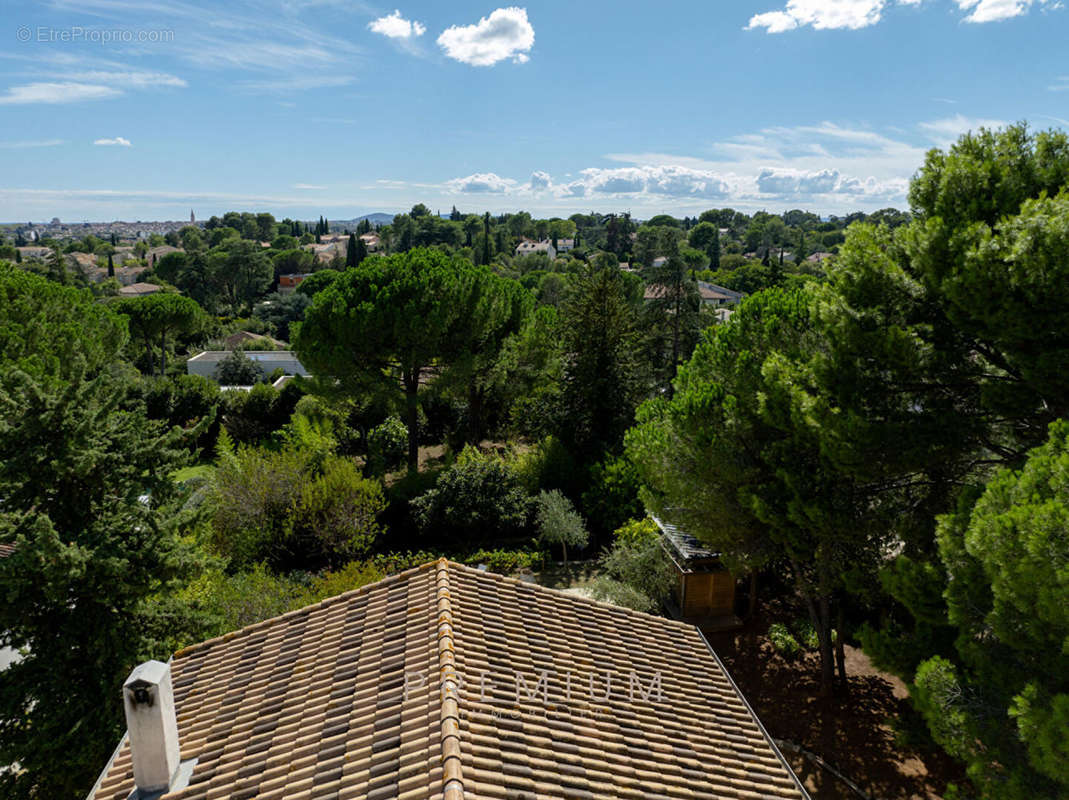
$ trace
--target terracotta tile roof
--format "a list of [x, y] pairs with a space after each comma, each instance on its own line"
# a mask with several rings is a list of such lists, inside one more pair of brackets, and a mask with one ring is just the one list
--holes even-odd
[[0, 558], [5, 558], [11, 556], [15, 551], [15, 545], [13, 544], [0, 543]]
[[[198, 758], [189, 786], [163, 797], [186, 800], [305, 800], [365, 798], [472, 800], [479, 798], [634, 798], [802, 798], [806, 797], [717, 659], [693, 627], [450, 563], [443, 560], [176, 653], [171, 663], [183, 760]], [[133, 788], [129, 747], [124, 740], [91, 797], [95, 800], [127, 800]]]

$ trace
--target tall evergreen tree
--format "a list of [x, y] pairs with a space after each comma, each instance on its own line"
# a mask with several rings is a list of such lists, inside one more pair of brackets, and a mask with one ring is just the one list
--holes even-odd
[[127, 393], [117, 359], [126, 337], [125, 321], [83, 291], [63, 287], [26, 273], [0, 270], [0, 366], [0, 542], [13, 545], [13, 554], [1, 560], [0, 645], [19, 649], [22, 658], [5, 670], [0, 684], [0, 763], [20, 765], [0, 772], [0, 795], [19, 800], [83, 796], [118, 741], [124, 727], [119, 688], [133, 666], [147, 658], [165, 659], [184, 640], [203, 635], [201, 621], [173, 599], [173, 590], [190, 574], [196, 559], [181, 536], [183, 523], [167, 513], [176, 494], [169, 474], [189, 460], [178, 431], [167, 433], [140, 408], [121, 405]]
[[346, 263], [347, 268], [351, 268], [358, 265], [357, 254], [357, 238], [354, 234], [350, 234], [348, 240], [347, 246]]

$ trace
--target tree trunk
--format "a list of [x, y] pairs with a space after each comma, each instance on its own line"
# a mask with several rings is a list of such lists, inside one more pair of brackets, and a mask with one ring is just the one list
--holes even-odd
[[161, 332], [161, 367], [160, 376], [164, 377], [165, 373], [166, 359], [166, 331]]
[[757, 589], [758, 583], [756, 570], [752, 570], [749, 577], [748, 619], [753, 619], [757, 612]]
[[844, 638], [844, 617], [843, 602], [840, 600], [837, 607], [835, 649], [836, 662], [838, 667], [840, 686], [845, 691], [848, 687], [848, 682], [845, 663]]
[[148, 374], [151, 375], [154, 373], [154, 360], [151, 339], [146, 333], [146, 351], [148, 362]]
[[821, 685], [820, 694], [825, 697], [834, 693], [835, 673], [835, 667], [832, 650], [829, 601], [827, 596], [823, 596], [818, 599], [818, 604], [820, 625], [816, 629], [819, 644], [821, 668]]
[[419, 366], [411, 369], [406, 369], [403, 377], [406, 397], [406, 424], [408, 428], [408, 449], [407, 464], [410, 472], [418, 472], [418, 389], [420, 370]]

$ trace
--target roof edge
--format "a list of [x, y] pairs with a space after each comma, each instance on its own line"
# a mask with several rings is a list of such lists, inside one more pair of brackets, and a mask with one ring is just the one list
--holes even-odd
[[456, 667], [449, 576], [450, 562], [443, 557], [436, 563], [437, 641], [439, 659], [440, 725], [441, 736], [442, 788], [444, 800], [462, 800], [465, 796], [461, 758], [459, 718], [459, 683]]
[[793, 769], [782, 754], [775, 741], [767, 731], [745, 696], [740, 690], [724, 664], [709, 642], [704, 633], [695, 625], [695, 629], [722, 672], [729, 682], [736, 695], [741, 701], [776, 756], [787, 771], [800, 793], [803, 800], [811, 800], [810, 796]]

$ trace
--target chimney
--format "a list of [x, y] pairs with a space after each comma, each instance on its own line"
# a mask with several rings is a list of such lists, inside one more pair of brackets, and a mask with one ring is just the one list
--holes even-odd
[[180, 755], [177, 724], [169, 664], [154, 660], [143, 663], [134, 669], [123, 685], [124, 707], [132, 756], [134, 777], [139, 797], [170, 791], [179, 769]]

